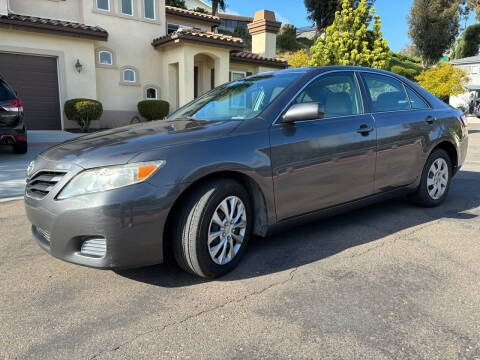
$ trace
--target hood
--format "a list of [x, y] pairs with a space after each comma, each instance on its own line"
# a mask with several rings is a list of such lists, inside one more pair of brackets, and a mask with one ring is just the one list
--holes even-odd
[[207, 140], [224, 136], [234, 130], [241, 123], [234, 121], [177, 120], [161, 120], [132, 125], [87, 135], [62, 143], [47, 150], [39, 155], [46, 159], [67, 165], [73, 163], [84, 168], [88, 168], [126, 163], [136, 155], [148, 150], [172, 146], [177, 146], [188, 143]]

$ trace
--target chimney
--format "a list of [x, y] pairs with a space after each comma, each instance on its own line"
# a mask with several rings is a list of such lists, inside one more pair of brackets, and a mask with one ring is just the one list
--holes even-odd
[[281, 23], [276, 21], [275, 14], [274, 12], [267, 10], [261, 10], [256, 12], [252, 23], [248, 24], [249, 31], [252, 36], [252, 52], [270, 58], [276, 58], [276, 38], [281, 26]]
[[9, 0], [0, 0], [0, 16], [4, 15], [8, 15], [9, 11]]

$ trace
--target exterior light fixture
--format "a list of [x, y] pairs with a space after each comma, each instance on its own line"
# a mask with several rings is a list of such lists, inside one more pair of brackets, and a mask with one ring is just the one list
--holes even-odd
[[79, 74], [82, 71], [83, 67], [83, 65], [81, 64], [79, 59], [78, 58], [75, 64], [75, 68]]

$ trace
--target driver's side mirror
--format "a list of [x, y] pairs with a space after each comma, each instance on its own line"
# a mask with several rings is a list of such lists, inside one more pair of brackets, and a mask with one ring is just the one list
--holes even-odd
[[323, 118], [325, 115], [323, 108], [319, 103], [301, 103], [299, 104], [295, 104], [290, 107], [287, 111], [281, 118], [281, 123], [291, 123], [299, 121], [314, 120]]

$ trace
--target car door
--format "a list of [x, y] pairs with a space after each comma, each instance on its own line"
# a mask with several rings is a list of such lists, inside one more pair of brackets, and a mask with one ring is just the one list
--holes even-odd
[[375, 191], [380, 192], [411, 184], [420, 176], [419, 169], [422, 163], [422, 149], [434, 121], [433, 112], [425, 101], [414, 91], [392, 76], [366, 72], [361, 74], [366, 87], [377, 129], [377, 156], [375, 180]]
[[374, 119], [363, 111], [364, 106], [357, 76], [354, 71], [340, 71], [320, 75], [303, 89], [290, 105], [298, 103], [315, 102], [323, 106], [325, 114], [324, 118], [287, 124], [277, 123], [272, 126], [270, 131], [272, 168], [278, 221], [287, 218], [343, 203], [370, 195], [374, 190], [376, 135]]

